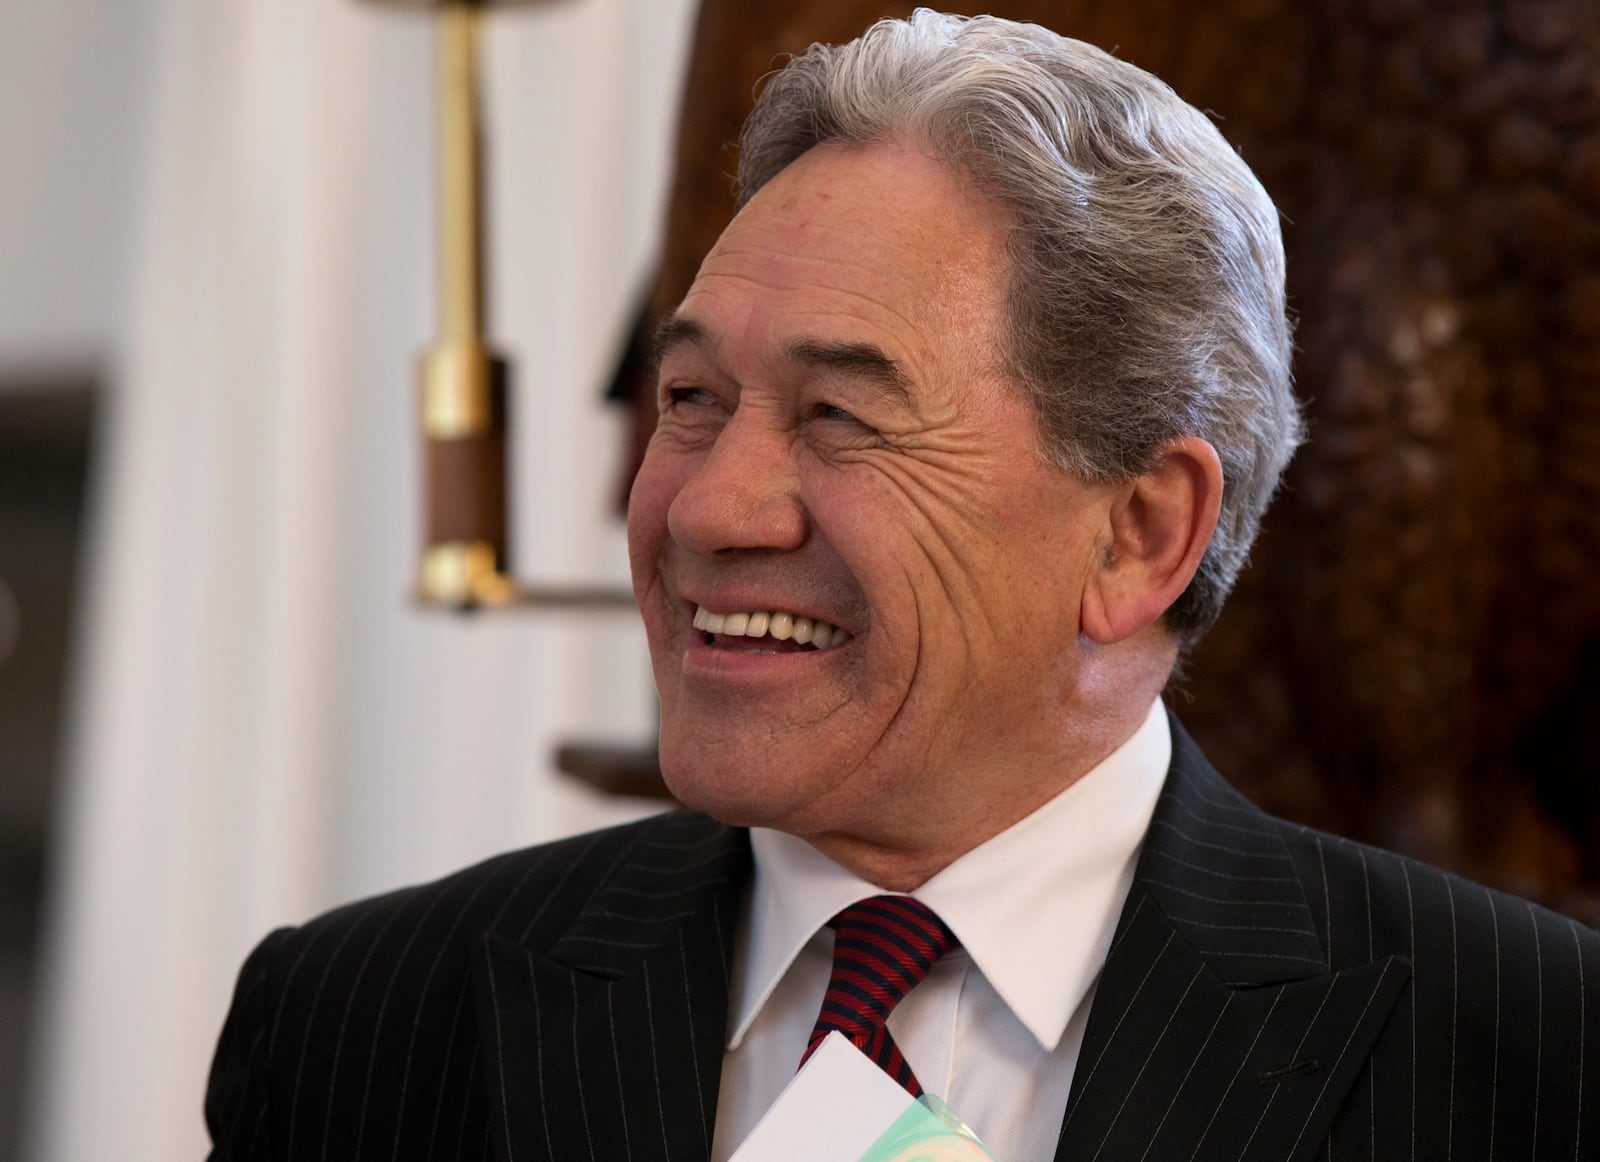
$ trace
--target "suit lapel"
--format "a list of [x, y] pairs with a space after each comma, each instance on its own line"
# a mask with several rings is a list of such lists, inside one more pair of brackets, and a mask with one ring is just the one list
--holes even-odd
[[1252, 806], [1220, 779], [1174, 720], [1174, 758], [1110, 955], [1100, 978], [1057, 1151], [1057, 1162], [1175, 1157], [1286, 1160], [1314, 1155], [1410, 975], [1407, 963], [1391, 958], [1330, 974], [1315, 923], [1275, 822]]
[[731, 957], [740, 897], [748, 879], [749, 853], [745, 834], [684, 813], [664, 820], [628, 853], [557, 942], [542, 954], [495, 933], [486, 937], [473, 979], [492, 1139], [499, 1162], [572, 1162], [577, 1159], [661, 1162], [709, 1158], [721, 1067]]

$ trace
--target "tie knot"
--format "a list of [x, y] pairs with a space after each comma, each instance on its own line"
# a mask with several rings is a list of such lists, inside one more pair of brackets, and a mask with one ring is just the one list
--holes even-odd
[[875, 1008], [881, 1011], [880, 1020], [917, 984], [927, 976], [935, 962], [958, 942], [953, 933], [930, 908], [909, 896], [884, 895], [863, 900], [840, 911], [829, 924], [835, 929], [834, 975], [857, 976]]

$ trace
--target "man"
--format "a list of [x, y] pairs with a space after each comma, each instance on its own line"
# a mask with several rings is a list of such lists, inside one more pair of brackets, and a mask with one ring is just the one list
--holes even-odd
[[[1215, 618], [1301, 428], [1289, 388], [1281, 248], [1271, 202], [1207, 120], [1149, 75], [1038, 27], [922, 12], [839, 49], [815, 48], [771, 79], [742, 137], [742, 208], [659, 336], [661, 421], [631, 498], [629, 541], [662, 704], [661, 764], [687, 812], [519, 853], [271, 935], [245, 965], [206, 1103], [219, 1158], [727, 1159], [791, 1077], [814, 1034], [841, 1026], [902, 1083], [943, 1095], [1004, 1162], [1054, 1158], [1600, 1157], [1600, 938], [1564, 919], [1428, 868], [1265, 817], [1226, 786], [1158, 702], [1181, 651]], [[886, 1025], [849, 983], [866, 972], [907, 975]], [[895, 943], [916, 947], [917, 966], [868, 960]]]

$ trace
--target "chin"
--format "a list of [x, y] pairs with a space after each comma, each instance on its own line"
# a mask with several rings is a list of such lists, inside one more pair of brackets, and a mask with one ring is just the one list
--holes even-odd
[[723, 780], [706, 778], [702, 772], [682, 777], [669, 774], [664, 766], [663, 778], [674, 799], [684, 807], [701, 812], [725, 824], [740, 827], [773, 826], [773, 819], [782, 815], [760, 791], [748, 786], [729, 786]]
[[769, 793], [751, 776], [759, 767], [741, 763], [732, 763], [720, 758], [703, 745], [672, 746], [664, 740], [661, 747], [660, 762], [663, 780], [675, 799], [683, 805], [735, 825], [750, 825], [750, 816], [759, 814], [758, 805]]
[[663, 742], [661, 750], [661, 767], [664, 783], [678, 803], [735, 827], [783, 827], [783, 821], [793, 814], [806, 797], [796, 794], [796, 774], [757, 760], [733, 761], [707, 753], [705, 746], [676, 749]]

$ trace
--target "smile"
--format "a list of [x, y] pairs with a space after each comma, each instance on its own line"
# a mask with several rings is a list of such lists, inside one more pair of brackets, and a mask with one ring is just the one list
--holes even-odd
[[[713, 613], [697, 605], [693, 620], [694, 628], [705, 632], [709, 644], [750, 653], [779, 653], [805, 648], [821, 650], [839, 646], [852, 639], [851, 633], [827, 623], [785, 611]], [[749, 648], [715, 639], [719, 637], [751, 639]]]

